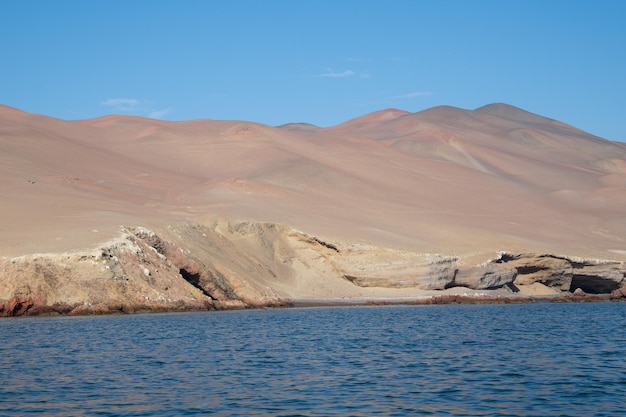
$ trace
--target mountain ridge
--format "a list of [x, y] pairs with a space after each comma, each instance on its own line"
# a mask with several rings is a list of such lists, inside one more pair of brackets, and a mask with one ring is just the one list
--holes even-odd
[[110, 121], [119, 122], [132, 121], [136, 122], [147, 121], [166, 124], [175, 123], [218, 122], [238, 122], [277, 128], [302, 127], [309, 129], [336, 129], [345, 125], [360, 124], [375, 121], [381, 122], [389, 121], [406, 116], [442, 112], [455, 113], [480, 113], [487, 114], [513, 121], [528, 120], [536, 120], [561, 125], [595, 137], [602, 140], [617, 143], [624, 143], [603, 138], [552, 118], [545, 117], [510, 104], [495, 102], [471, 110], [448, 105], [440, 105], [415, 112], [394, 108], [378, 110], [358, 116], [332, 126], [322, 127], [306, 122], [290, 122], [277, 126], [273, 126], [258, 122], [245, 121], [236, 119], [221, 120], [208, 118], [173, 120], [166, 120], [126, 114], [109, 114], [89, 118], [75, 119], [64, 119], [36, 113], [32, 113], [15, 107], [0, 103], [0, 117], [33, 117], [71, 123], [81, 123], [90, 124], [94, 122], [103, 122], [107, 125]]

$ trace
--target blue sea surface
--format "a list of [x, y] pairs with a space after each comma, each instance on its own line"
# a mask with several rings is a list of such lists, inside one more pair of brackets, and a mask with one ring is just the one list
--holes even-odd
[[538, 303], [517, 305], [451, 305], [312, 308], [115, 316], [0, 319], [0, 416], [188, 416], [194, 415], [243, 416], [405, 416], [409, 415], [466, 416], [626, 416], [626, 303]]

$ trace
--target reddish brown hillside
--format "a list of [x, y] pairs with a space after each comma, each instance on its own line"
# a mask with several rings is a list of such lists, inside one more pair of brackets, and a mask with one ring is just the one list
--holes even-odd
[[[354, 296], [350, 286], [412, 281], [416, 276], [435, 277], [439, 281], [416, 284], [416, 288], [437, 288], [474, 279], [474, 268], [464, 277], [458, 265], [495, 259], [498, 253], [530, 253], [620, 261], [626, 260], [626, 145], [593, 136], [568, 125], [504, 104], [492, 104], [472, 111], [444, 106], [413, 113], [388, 108], [326, 129], [300, 123], [275, 128], [250, 122], [202, 120], [171, 122], [124, 116], [109, 116], [90, 120], [66, 121], [26, 113], [2, 105], [0, 113], [0, 257], [88, 250], [118, 237], [121, 231], [142, 227], [184, 245], [185, 236], [190, 247], [169, 253], [188, 253], [178, 268], [216, 277], [198, 266], [213, 262], [210, 248], [234, 245], [231, 253], [224, 249], [215, 255], [226, 265], [219, 274], [241, 270], [240, 288], [268, 288], [292, 296], [327, 296], [342, 287], [344, 296]], [[276, 230], [275, 241], [252, 239], [254, 232], [239, 233], [241, 221], [251, 230]], [[315, 284], [318, 276], [343, 276], [342, 284]], [[326, 263], [320, 264], [307, 245], [329, 251]], [[293, 276], [293, 281], [272, 282], [272, 277]], [[233, 260], [238, 256], [248, 257], [251, 267]], [[510, 269], [497, 275], [504, 280], [514, 277]], [[559, 283], [566, 290], [577, 275], [569, 271], [570, 283]], [[345, 248], [363, 248], [346, 256]], [[253, 273], [257, 264], [267, 266]]]

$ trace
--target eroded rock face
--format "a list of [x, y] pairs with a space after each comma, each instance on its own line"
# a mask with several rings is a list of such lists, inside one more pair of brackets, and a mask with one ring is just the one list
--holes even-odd
[[364, 287], [404, 288], [413, 287], [425, 290], [441, 290], [447, 288], [454, 280], [456, 272], [456, 259], [439, 256], [414, 254], [405, 252], [377, 250], [365, 250], [342, 256], [333, 256], [333, 263], [340, 272], [343, 278], [359, 286]]
[[[197, 310], [244, 307], [245, 303], [230, 288], [227, 281], [214, 269], [202, 264], [183, 250], [161, 240], [151, 232], [141, 229], [127, 229], [121, 239], [96, 250], [85, 253], [38, 255], [27, 256], [0, 261], [0, 300], [7, 300], [0, 308], [0, 315], [11, 315], [59, 313], [76, 314], [107, 314], [119, 312]], [[195, 283], [191, 277], [198, 277]]]
[[514, 290], [519, 287], [528, 286], [538, 283], [565, 293], [574, 292], [577, 288], [588, 294], [607, 294], [623, 285], [626, 269], [622, 262], [574, 259], [547, 254], [540, 254], [524, 253], [520, 254], [502, 253], [497, 259], [479, 266], [459, 269], [454, 282], [455, 285], [478, 289], [498, 288], [500, 286], [509, 286]]
[[508, 254], [503, 254], [497, 262], [516, 269], [517, 276], [514, 282], [515, 285], [530, 285], [536, 282], [564, 291], [570, 291], [573, 267], [569, 260], [548, 255], [524, 254], [518, 254], [514, 255]]
[[626, 286], [622, 286], [622, 287], [615, 290], [611, 292], [611, 298], [616, 299], [626, 299]]
[[248, 221], [219, 221], [211, 225], [185, 223], [171, 226], [160, 234], [144, 228], [125, 228], [121, 238], [92, 251], [68, 254], [33, 255], [0, 260], [0, 316], [39, 314], [103, 314], [144, 311], [204, 310], [289, 305], [292, 295], [323, 298], [350, 297], [367, 289], [369, 295], [378, 288], [395, 289], [441, 290], [453, 287], [462, 287], [477, 290], [505, 289], [514, 292], [523, 287], [541, 286], [558, 290], [562, 294], [612, 294], [613, 299], [624, 297], [626, 285], [624, 266], [621, 262], [575, 259], [547, 254], [518, 254], [504, 253], [478, 265], [469, 264], [456, 257], [396, 250], [364, 245], [333, 242], [277, 224]]
[[32, 300], [28, 299], [24, 300], [17, 297], [13, 297], [0, 307], [0, 317], [11, 317], [24, 315], [34, 304]]
[[417, 287], [423, 289], [441, 289], [453, 287], [465, 287], [477, 290], [485, 290], [507, 288], [515, 292], [521, 287], [538, 283], [565, 293], [573, 292], [578, 289], [587, 294], [608, 294], [624, 285], [626, 270], [622, 262], [573, 259], [547, 254], [535, 254], [529, 253], [515, 254], [503, 253], [497, 258], [479, 265], [469, 266], [463, 265], [455, 258], [419, 257], [416, 253], [411, 256], [390, 253], [390, 257], [385, 262], [373, 263], [366, 262], [363, 254], [351, 256], [357, 260], [361, 255], [361, 262], [346, 263], [344, 259], [335, 260], [335, 263], [345, 278], [359, 286], [396, 287]]
[[499, 262], [504, 263], [516, 268], [518, 275], [513, 285], [528, 285], [538, 282], [550, 287], [566, 292], [573, 292], [579, 288], [587, 294], [607, 294], [623, 285], [626, 269], [622, 262], [594, 260], [573, 259], [544, 254], [539, 255], [531, 254], [521, 254], [515, 255], [503, 254]]
[[221, 307], [227, 305], [231, 307], [243, 307], [244, 305], [240, 297], [235, 293], [227, 280], [215, 265], [202, 262], [198, 257], [172, 243], [165, 241], [153, 232], [140, 228], [132, 231], [134, 237], [142, 242], [155, 251], [163, 260], [167, 260], [184, 280], [196, 288], [205, 296], [209, 299], [211, 304], [217, 307]]
[[584, 263], [577, 263], [573, 270], [570, 291], [574, 291], [580, 289], [589, 294], [602, 294], [609, 293], [623, 286], [625, 274], [623, 265], [616, 262], [608, 262], [597, 264], [592, 264]]
[[504, 264], [496, 263], [488, 263], [486, 264], [467, 268], [459, 269], [454, 279], [454, 286], [460, 286], [478, 290], [485, 289], [497, 289], [512, 284], [518, 274], [517, 270], [515, 267]]

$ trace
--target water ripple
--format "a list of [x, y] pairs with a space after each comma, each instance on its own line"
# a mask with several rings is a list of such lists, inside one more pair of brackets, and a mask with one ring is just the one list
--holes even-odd
[[170, 416], [219, 415], [330, 416], [481, 415], [504, 416], [613, 416], [624, 412], [620, 404], [626, 393], [623, 347], [626, 340], [626, 303], [509, 305], [322, 308], [96, 317], [67, 317], [0, 320], [0, 378], [0, 415]]

